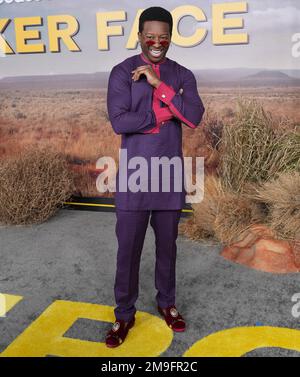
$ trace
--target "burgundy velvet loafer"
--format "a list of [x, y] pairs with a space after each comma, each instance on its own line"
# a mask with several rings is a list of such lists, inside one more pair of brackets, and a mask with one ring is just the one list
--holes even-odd
[[[181, 332], [185, 331], [185, 322], [183, 318], [179, 313], [174, 305], [173, 305], [163, 309], [159, 305], [158, 310], [159, 312], [164, 318], [167, 324], [173, 331], [177, 332]], [[162, 311], [166, 309], [166, 314]]]
[[125, 325], [126, 321], [122, 320], [116, 320], [112, 327], [109, 331], [106, 336], [105, 341], [107, 347], [116, 347], [123, 343], [128, 333], [129, 329], [133, 327], [135, 322], [135, 317], [134, 317]]

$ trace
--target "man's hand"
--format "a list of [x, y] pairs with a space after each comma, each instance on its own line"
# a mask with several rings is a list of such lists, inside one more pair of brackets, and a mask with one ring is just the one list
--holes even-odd
[[144, 65], [138, 67], [134, 70], [132, 72], [133, 74], [132, 79], [135, 81], [139, 80], [139, 78], [141, 74], [145, 74], [146, 77], [149, 84], [157, 88], [161, 82], [157, 75], [152, 68], [151, 65]]

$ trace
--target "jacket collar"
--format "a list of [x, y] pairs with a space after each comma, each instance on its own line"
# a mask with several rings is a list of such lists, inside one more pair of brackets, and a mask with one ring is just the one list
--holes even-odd
[[153, 65], [159, 65], [165, 63], [167, 60], [166, 56], [160, 61], [156, 63], [152, 62], [147, 58], [144, 55], [142, 51], [139, 55], [142, 60], [147, 63]]

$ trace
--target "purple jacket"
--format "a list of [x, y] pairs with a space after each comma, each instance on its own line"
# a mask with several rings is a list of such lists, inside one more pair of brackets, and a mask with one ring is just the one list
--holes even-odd
[[[175, 209], [182, 209], [185, 204], [184, 171], [182, 149], [182, 124], [191, 128], [196, 128], [200, 123], [205, 110], [201, 99], [198, 93], [196, 80], [193, 72], [175, 61], [166, 57], [157, 64], [151, 62], [141, 53], [126, 59], [112, 68], [108, 81], [107, 102], [108, 115], [114, 132], [121, 135], [121, 149], [126, 149], [127, 156], [119, 154], [119, 167], [116, 178], [115, 206], [119, 208], [128, 210]], [[151, 157], [164, 157], [170, 158], [177, 156], [182, 162], [180, 182], [171, 163], [169, 178], [170, 188], [167, 192], [163, 189], [161, 175], [157, 182], [158, 190], [151, 189], [151, 172], [152, 168]], [[149, 84], [145, 75], [141, 75], [138, 81], [133, 82], [131, 71], [139, 66], [150, 64], [162, 82], [157, 89]], [[128, 166], [130, 159], [137, 156], [144, 157], [148, 164], [147, 176], [143, 175], [141, 179], [135, 179], [140, 166]], [[137, 191], [121, 188], [131, 180], [138, 184], [144, 184], [144, 189]], [[179, 182], [181, 189], [174, 188], [175, 181]], [[158, 170], [162, 173], [162, 166], [160, 165]]]

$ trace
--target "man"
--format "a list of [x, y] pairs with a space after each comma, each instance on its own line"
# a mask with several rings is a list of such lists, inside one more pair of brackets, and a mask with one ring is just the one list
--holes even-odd
[[[140, 14], [138, 38], [143, 52], [126, 59], [112, 68], [108, 82], [107, 103], [109, 118], [114, 131], [121, 136], [121, 149], [116, 184], [115, 200], [117, 221], [115, 228], [118, 241], [117, 268], [114, 289], [117, 306], [115, 310], [116, 321], [106, 337], [106, 346], [115, 347], [123, 342], [130, 328], [134, 325], [136, 312], [135, 303], [138, 297], [139, 269], [142, 249], [150, 215], [150, 223], [155, 233], [156, 247], [155, 286], [158, 291], [156, 297], [159, 312], [173, 331], [185, 331], [185, 322], [175, 306], [175, 279], [178, 226], [182, 209], [185, 204], [185, 196], [182, 147], [182, 124], [195, 129], [199, 124], [205, 110], [197, 89], [195, 77], [191, 71], [166, 56], [171, 41], [173, 22], [170, 12], [160, 7], [150, 7]], [[182, 165], [172, 170], [168, 176], [161, 179], [154, 176], [151, 161], [152, 157], [177, 158]], [[147, 173], [140, 178], [140, 190], [128, 189], [128, 183], [133, 182], [136, 172], [127, 166], [129, 160], [142, 156], [147, 163]], [[163, 188], [166, 183], [170, 183], [168, 191]], [[153, 183], [156, 189], [151, 189]]]

